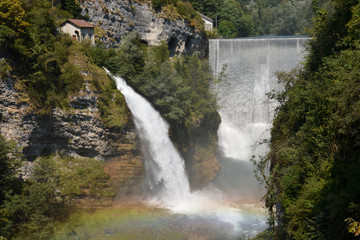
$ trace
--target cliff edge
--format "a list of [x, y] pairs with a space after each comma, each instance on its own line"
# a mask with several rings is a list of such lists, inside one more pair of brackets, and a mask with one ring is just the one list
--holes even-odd
[[161, 45], [162, 40], [168, 44], [171, 56], [182, 54], [191, 54], [197, 50], [203, 58], [207, 56], [208, 48], [208, 41], [205, 33], [191, 26], [173, 10], [164, 7], [161, 11], [155, 11], [149, 3], [128, 0], [118, 1], [95, 0], [97, 1], [86, 0], [81, 2], [81, 14], [87, 18], [93, 24], [98, 27], [95, 28], [97, 39], [107, 47], [115, 47], [119, 46], [121, 40], [124, 36], [133, 31], [138, 32], [141, 40], [149, 46]]

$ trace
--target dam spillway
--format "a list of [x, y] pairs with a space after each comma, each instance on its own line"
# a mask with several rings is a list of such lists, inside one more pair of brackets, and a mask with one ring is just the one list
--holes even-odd
[[218, 96], [219, 111], [222, 121], [218, 134], [220, 147], [226, 156], [236, 159], [248, 161], [252, 153], [251, 148], [259, 138], [266, 138], [268, 134], [265, 132], [273, 118], [276, 103], [270, 101], [266, 95], [273, 90], [277, 91], [281, 90], [282, 86], [278, 81], [276, 74], [278, 72], [288, 72], [295, 68], [300, 66], [305, 54], [305, 42], [309, 39], [306, 37], [261, 37], [257, 38], [223, 39], [214, 39], [210, 40], [209, 49], [209, 61], [215, 76], [219, 76], [225, 65], [226, 80], [213, 86], [214, 90]]
[[269, 150], [266, 144], [260, 145], [261, 140], [270, 138], [270, 131], [272, 121], [277, 103], [269, 100], [266, 94], [273, 90], [282, 91], [282, 84], [278, 82], [276, 72], [288, 72], [295, 68], [300, 67], [306, 53], [305, 44], [309, 37], [260, 37], [258, 38], [223, 39], [211, 39], [209, 46], [209, 62], [214, 72], [215, 77], [219, 76], [224, 69], [225, 80], [212, 84], [212, 88], [218, 99], [219, 110], [222, 120], [218, 130], [219, 144], [219, 161], [221, 165], [221, 171], [214, 183], [220, 189], [227, 194], [228, 198], [235, 202], [258, 203], [265, 193], [264, 189], [254, 176], [254, 167], [250, 160], [253, 156], [264, 155]]

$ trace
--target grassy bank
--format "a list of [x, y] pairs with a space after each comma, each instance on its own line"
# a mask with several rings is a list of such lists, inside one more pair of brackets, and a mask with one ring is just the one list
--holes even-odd
[[168, 213], [164, 210], [147, 208], [145, 206], [137, 205], [129, 205], [127, 206], [119, 206], [115, 208], [102, 209], [94, 212], [79, 212], [72, 215], [69, 220], [64, 224], [57, 226], [55, 233], [52, 239], [60, 240], [71, 239], [92, 239], [96, 240], [105, 239], [123, 240], [134, 239], [184, 239], [184, 234], [169, 223], [165, 220], [170, 218]]

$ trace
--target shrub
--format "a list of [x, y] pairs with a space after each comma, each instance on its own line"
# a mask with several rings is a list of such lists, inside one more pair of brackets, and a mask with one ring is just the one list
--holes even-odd
[[1, 213], [7, 217], [7, 221], [3, 223], [3, 217], [0, 221], [0, 236], [2, 235], [14, 239], [48, 239], [53, 232], [55, 222], [66, 218], [72, 206], [72, 200], [76, 197], [87, 195], [98, 197], [102, 196], [106, 193], [102, 190], [106, 184], [108, 177], [104, 172], [102, 162], [94, 159], [64, 157], [56, 156], [50, 156], [41, 158], [36, 160], [33, 172], [30, 179], [22, 183], [21, 190], [17, 195], [10, 191], [7, 195], [3, 205], [0, 205]]
[[61, 81], [64, 83], [65, 87], [65, 93], [74, 93], [80, 90], [84, 82], [83, 76], [79, 71], [76, 66], [70, 63], [66, 63], [64, 66], [64, 68], [62, 73], [60, 76]]
[[9, 75], [9, 73], [12, 69], [8, 62], [4, 59], [0, 59], [0, 80]]
[[152, 6], [156, 9], [160, 8], [166, 1], [164, 0], [152, 0]]

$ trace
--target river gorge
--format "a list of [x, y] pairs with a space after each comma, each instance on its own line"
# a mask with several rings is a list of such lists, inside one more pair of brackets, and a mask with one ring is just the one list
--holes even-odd
[[[218, 83], [213, 83], [212, 89], [218, 96], [219, 110], [222, 120], [218, 133], [219, 138], [218, 157], [221, 168], [216, 178], [202, 189], [191, 191], [184, 161], [168, 137], [168, 125], [146, 99], [140, 96], [119, 77], [112, 76], [116, 81], [118, 88], [124, 95], [133, 117], [144, 155], [144, 179], [141, 196], [118, 202], [119, 206], [108, 210], [99, 210], [80, 221], [81, 225], [62, 230], [67, 234], [71, 232], [81, 239], [96, 239], [100, 236], [112, 239], [146, 238], [173, 239], [248, 239], [267, 228], [267, 214], [261, 203], [264, 190], [255, 177], [251, 160], [252, 155], [265, 155], [267, 150], [266, 144], [259, 144], [268, 138], [276, 103], [267, 98], [266, 94], [272, 91], [281, 91], [282, 87], [276, 77], [276, 72], [289, 71], [300, 65], [304, 55], [304, 43], [308, 41], [306, 37], [268, 37], [266, 38], [253, 38], [218, 40], [210, 40], [210, 52], [209, 61], [217, 78], [220, 73], [227, 76]], [[97, 217], [102, 219], [95, 228], [89, 227], [90, 222], [97, 221]], [[63, 234], [59, 234], [55, 239], [66, 239]], [[85, 218], [82, 214], [74, 218]], [[130, 222], [137, 228], [130, 227]]]

